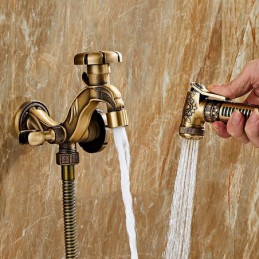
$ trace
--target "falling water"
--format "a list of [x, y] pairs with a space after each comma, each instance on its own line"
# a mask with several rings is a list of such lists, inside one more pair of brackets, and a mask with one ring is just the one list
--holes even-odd
[[173, 198], [171, 208], [171, 214], [169, 223], [168, 238], [168, 242], [164, 254], [165, 258], [172, 259], [170, 258], [179, 259], [186, 259], [189, 257], [190, 245], [191, 228], [193, 208], [193, 204], [195, 188], [196, 178], [196, 168], [198, 153], [198, 145], [199, 141], [195, 140], [188, 140], [184, 139], [182, 143], [180, 158], [175, 182]]
[[113, 132], [115, 144], [118, 154], [121, 172], [121, 184], [122, 196], [125, 208], [126, 220], [126, 226], [129, 239], [129, 243], [131, 252], [131, 259], [137, 259], [138, 257], [136, 241], [135, 223], [135, 219], [133, 211], [132, 202], [132, 196], [130, 190], [130, 178], [129, 174], [130, 168], [130, 152], [128, 140], [126, 132], [124, 127], [122, 127], [113, 129]]

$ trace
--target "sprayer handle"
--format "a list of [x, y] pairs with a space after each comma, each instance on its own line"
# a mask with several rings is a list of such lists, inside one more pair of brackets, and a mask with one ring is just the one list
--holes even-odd
[[205, 105], [204, 112], [204, 118], [206, 122], [210, 122], [219, 121], [227, 122], [234, 111], [237, 110], [241, 112], [245, 117], [245, 119], [248, 119], [252, 112], [255, 108], [259, 108], [259, 106], [240, 103], [231, 102], [223, 101], [225, 102], [215, 101], [207, 101]]

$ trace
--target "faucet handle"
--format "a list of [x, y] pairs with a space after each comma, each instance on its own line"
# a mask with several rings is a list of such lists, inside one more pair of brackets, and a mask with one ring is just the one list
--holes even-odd
[[50, 143], [55, 141], [55, 133], [53, 130], [47, 131], [28, 130], [24, 130], [19, 133], [19, 143], [22, 144], [28, 144], [32, 146], [36, 146], [43, 145], [45, 141], [49, 141]]
[[77, 65], [100, 65], [113, 63], [117, 63], [122, 62], [122, 55], [120, 52], [116, 51], [100, 51], [96, 52], [91, 52], [79, 53], [75, 55], [74, 60], [74, 64]]

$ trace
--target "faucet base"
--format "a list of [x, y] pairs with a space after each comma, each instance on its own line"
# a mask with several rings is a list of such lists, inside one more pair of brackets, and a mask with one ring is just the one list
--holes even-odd
[[42, 102], [38, 101], [28, 101], [24, 103], [23, 103], [18, 110], [15, 116], [15, 129], [18, 135], [21, 131], [22, 131], [31, 129], [28, 124], [30, 123], [28, 121], [29, 117], [29, 112], [31, 108], [42, 110], [48, 114], [49, 115], [50, 115], [48, 110], [47, 108]]

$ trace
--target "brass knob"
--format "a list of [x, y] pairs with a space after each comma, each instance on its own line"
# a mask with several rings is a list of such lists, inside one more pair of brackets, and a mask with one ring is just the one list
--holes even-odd
[[91, 52], [79, 53], [75, 55], [74, 60], [74, 64], [77, 65], [100, 65], [113, 63], [117, 63], [122, 62], [122, 56], [120, 52], [116, 51], [100, 51], [96, 52]]

